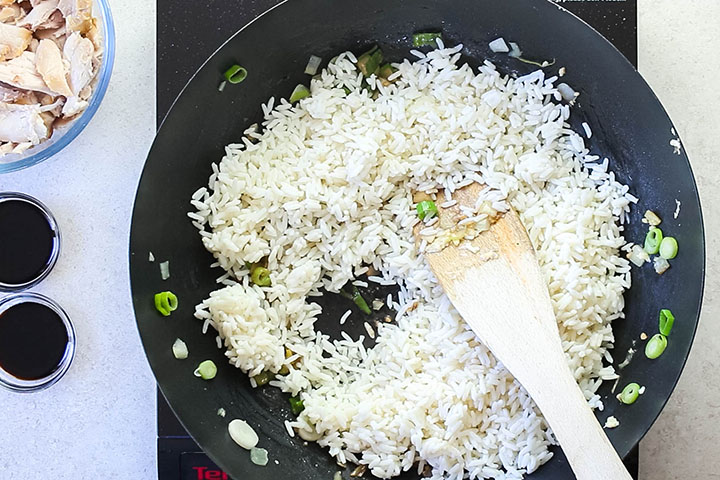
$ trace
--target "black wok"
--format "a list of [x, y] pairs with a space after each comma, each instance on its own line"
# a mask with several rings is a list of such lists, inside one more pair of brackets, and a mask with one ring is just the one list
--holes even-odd
[[[138, 190], [133, 218], [130, 248], [130, 272], [136, 318], [147, 356], [163, 393], [184, 426], [211, 458], [234, 478], [269, 478], [329, 479], [339, 469], [333, 460], [316, 445], [303, 446], [301, 440], [288, 438], [282, 421], [291, 416], [286, 396], [271, 388], [253, 390], [243, 373], [227, 364], [212, 335], [201, 335], [201, 323], [192, 317], [194, 306], [215, 289], [219, 271], [208, 268], [213, 259], [202, 247], [199, 236], [187, 217], [191, 193], [207, 183], [211, 163], [222, 159], [224, 145], [238, 140], [243, 129], [261, 119], [260, 104], [272, 96], [288, 96], [297, 83], [309, 81], [303, 70], [310, 53], [328, 59], [348, 48], [358, 53], [377, 42], [391, 59], [406, 57], [412, 32], [441, 29], [447, 44], [464, 43], [466, 60], [474, 65], [487, 56], [505, 72], [522, 74], [530, 71], [528, 66], [489, 51], [486, 44], [499, 36], [519, 43], [528, 57], [558, 61], [548, 72], [556, 72], [560, 65], [568, 69], [564, 80], [582, 93], [570, 121], [577, 128], [586, 120], [595, 132], [589, 143], [593, 151], [610, 158], [613, 171], [641, 200], [632, 213], [625, 237], [636, 242], [643, 239], [647, 226], [639, 221], [646, 208], [663, 213], [664, 227], [678, 238], [681, 251], [666, 274], [658, 277], [651, 268], [633, 269], [633, 287], [626, 295], [626, 319], [614, 322], [616, 364], [642, 332], [656, 333], [658, 308], [672, 308], [677, 320], [665, 355], [651, 363], [640, 354], [622, 371], [621, 384], [636, 380], [648, 390], [633, 407], [622, 406], [612, 398], [608, 382], [600, 389], [606, 407], [599, 417], [617, 416], [622, 426], [607, 433], [619, 453], [624, 457], [649, 429], [669, 397], [682, 371], [697, 325], [703, 288], [705, 257], [702, 219], [696, 187], [685, 152], [676, 155], [670, 145], [672, 124], [657, 99], [638, 73], [613, 46], [580, 20], [551, 3], [537, 0], [439, 0], [289, 0], [263, 15], [236, 34], [208, 60], [183, 91], [163, 123], [148, 158]], [[227, 434], [227, 420], [240, 417], [250, 422], [259, 433], [262, 446], [269, 450], [271, 461], [266, 467], [256, 467]], [[338, 316], [353, 304], [339, 296], [327, 295], [322, 301], [325, 311], [318, 325], [330, 334]], [[152, 303], [154, 293], [169, 288], [180, 297], [180, 308], [169, 318], [160, 318]], [[573, 478], [559, 449], [554, 459], [530, 477], [539, 480]], [[222, 72], [236, 61], [250, 72], [245, 83], [217, 92]], [[191, 376], [196, 364], [210, 358], [220, 367], [216, 379], [206, 383]], [[172, 357], [171, 345], [178, 336], [189, 344], [190, 358], [181, 362]], [[170, 260], [171, 279], [161, 281], [157, 263], [147, 262], [150, 250], [158, 260]], [[672, 219], [676, 198], [682, 205], [679, 218]], [[220, 406], [227, 411], [226, 419], [215, 415]]]

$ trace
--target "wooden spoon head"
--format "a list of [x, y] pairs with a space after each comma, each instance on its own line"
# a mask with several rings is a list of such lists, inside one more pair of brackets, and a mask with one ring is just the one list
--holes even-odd
[[[554, 354], [562, 353], [557, 326], [546, 284], [527, 232], [515, 210], [511, 208], [506, 212], [498, 216], [488, 229], [472, 239], [451, 243], [438, 251], [433, 251], [432, 244], [425, 249], [424, 256], [453, 305], [473, 329], [478, 336], [513, 373], [517, 377], [522, 376], [523, 367], [511, 368], [520, 347], [524, 349], [527, 342], [541, 343], [543, 349], [552, 349]], [[446, 228], [453, 225], [461, 215], [461, 205], [472, 208], [485, 186], [475, 183], [455, 191], [453, 197], [458, 203], [450, 208], [438, 207], [439, 224]], [[420, 232], [427, 227], [421, 222], [413, 229], [419, 246], [423, 237]], [[477, 312], [482, 312], [487, 321], [477, 321]]]

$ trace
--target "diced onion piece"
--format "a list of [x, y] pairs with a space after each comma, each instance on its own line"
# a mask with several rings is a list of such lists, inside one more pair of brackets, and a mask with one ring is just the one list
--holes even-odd
[[522, 52], [519, 47], [517, 43], [513, 42], [509, 42], [510, 47], [510, 51], [508, 54], [509, 57], [518, 58], [522, 56]]
[[170, 277], [169, 262], [170, 261], [160, 262], [159, 266], [162, 280], [166, 280]]
[[227, 84], [227, 81], [223, 81], [219, 84], [218, 89], [218, 91], [221, 92], [223, 92]]
[[628, 260], [632, 262], [635, 266], [641, 267], [646, 262], [650, 260], [648, 253], [643, 250], [643, 248], [638, 245], [634, 245], [631, 249], [627, 256]]
[[660, 225], [662, 221], [660, 217], [654, 212], [649, 210], [646, 210], [646, 211], [643, 218], [643, 222], [648, 224], [652, 226], [656, 226]]
[[662, 274], [670, 268], [670, 265], [667, 259], [665, 259], [659, 256], [658, 256], [653, 259], [653, 262], [654, 268], [657, 274]]
[[490, 42], [489, 45], [490, 50], [495, 53], [506, 53], [510, 51], [508, 46], [504, 39], [501, 37]]
[[152, 252], [149, 252], [148, 259], [149, 262], [154, 262], [155, 260], [155, 258]]
[[217, 414], [218, 416], [225, 417], [226, 415], [226, 410], [222, 407], [218, 409]]
[[245, 449], [250, 450], [256, 446], [259, 440], [258, 436], [251, 426], [245, 421], [238, 419], [233, 419], [228, 426], [228, 431], [232, 439], [240, 446]]
[[187, 346], [185, 342], [178, 338], [175, 341], [172, 347], [172, 351], [175, 358], [182, 360], [188, 358], [188, 350]]
[[266, 466], [268, 462], [268, 453], [266, 449], [260, 448], [252, 448], [250, 451], [250, 458], [253, 464], [260, 466]]
[[573, 100], [577, 97], [577, 93], [568, 84], [564, 83], [557, 84], [557, 89], [561, 96], [565, 101], [569, 102]]
[[338, 471], [334, 474], [333, 479], [334, 480], [342, 480], [342, 472], [340, 471]]
[[305, 68], [304, 73], [310, 75], [315, 75], [318, 70], [322, 60], [319, 56], [311, 55]]

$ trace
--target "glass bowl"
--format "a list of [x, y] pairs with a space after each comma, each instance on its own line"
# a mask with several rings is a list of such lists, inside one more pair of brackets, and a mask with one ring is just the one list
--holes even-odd
[[73, 141], [83, 130], [97, 111], [105, 95], [110, 79], [114, 61], [115, 51], [115, 32], [110, 8], [108, 0], [94, 0], [93, 15], [99, 19], [103, 43], [102, 62], [95, 80], [95, 87], [86, 109], [75, 119], [67, 125], [56, 130], [48, 140], [20, 154], [8, 154], [0, 157], [0, 174], [20, 170], [41, 162], [51, 157], [60, 151]]
[[65, 328], [67, 335], [67, 343], [63, 354], [57, 367], [45, 377], [29, 380], [18, 378], [1, 368], [0, 369], [0, 386], [19, 393], [29, 393], [43, 390], [53, 385], [61, 379], [69, 369], [74, 357], [76, 349], [76, 333], [72, 322], [65, 311], [53, 300], [43, 295], [35, 293], [21, 293], [11, 295], [0, 300], [0, 315], [15, 305], [27, 303], [33, 303], [43, 305], [56, 313]]

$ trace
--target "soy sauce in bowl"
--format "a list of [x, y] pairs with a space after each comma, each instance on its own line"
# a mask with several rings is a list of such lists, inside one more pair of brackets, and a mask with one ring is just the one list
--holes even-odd
[[33, 293], [12, 295], [0, 301], [0, 385], [21, 392], [40, 390], [53, 384], [67, 371], [74, 355], [75, 345], [75, 336], [73, 327], [65, 312], [49, 298]]
[[11, 291], [29, 288], [45, 278], [54, 265], [58, 257], [60, 240], [58, 227], [52, 215], [44, 205], [32, 197], [19, 193], [0, 193], [0, 290]]

